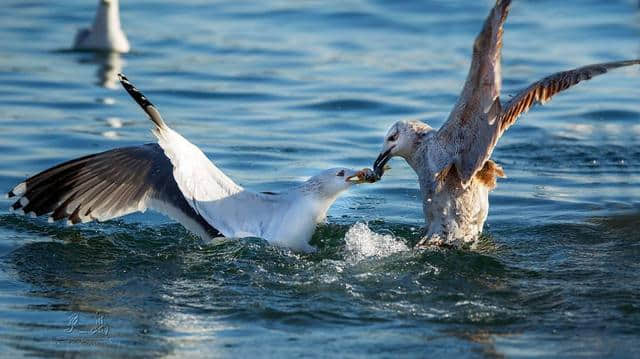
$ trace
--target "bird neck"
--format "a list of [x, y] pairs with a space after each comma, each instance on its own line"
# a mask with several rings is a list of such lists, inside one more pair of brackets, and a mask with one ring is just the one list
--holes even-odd
[[118, 0], [111, 0], [107, 3], [101, 0], [93, 23], [93, 30], [105, 33], [113, 31], [117, 31], [121, 29], [121, 26], [119, 14], [119, 4]]
[[314, 221], [317, 224], [325, 220], [327, 213], [329, 209], [333, 204], [336, 200], [340, 194], [335, 194], [334, 196], [328, 197], [323, 197], [319, 200], [314, 207], [313, 215]]
[[423, 157], [421, 149], [429, 139], [433, 137], [434, 132], [432, 128], [424, 123], [419, 121], [412, 121], [407, 124], [406, 129], [409, 139], [408, 149], [397, 154], [402, 157], [403, 157], [416, 172], [420, 165], [422, 165]]
[[342, 192], [343, 191], [328, 195], [319, 191], [319, 188], [312, 183], [306, 182], [301, 185], [296, 187], [291, 190], [290, 195], [296, 197], [295, 201], [307, 204], [303, 206], [313, 218], [316, 223], [321, 222], [326, 216], [327, 211], [333, 204]]
[[419, 174], [421, 172], [420, 169], [424, 167], [425, 163], [425, 157], [422, 149], [425, 144], [423, 140], [423, 135], [419, 134], [416, 134], [413, 144], [412, 149], [408, 153], [404, 153], [401, 155], [415, 172]]

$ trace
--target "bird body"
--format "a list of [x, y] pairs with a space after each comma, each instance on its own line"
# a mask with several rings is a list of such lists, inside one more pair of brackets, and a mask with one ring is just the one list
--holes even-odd
[[325, 218], [328, 210], [341, 193], [355, 184], [369, 182], [374, 175], [371, 170], [356, 171], [346, 168], [335, 168], [326, 170], [304, 182], [277, 194], [252, 192], [237, 184], [214, 165], [200, 149], [168, 126], [154, 105], [122, 75], [121, 82], [127, 91], [144, 110], [155, 125], [153, 132], [159, 142], [132, 147], [118, 148], [65, 162], [33, 176], [13, 188], [8, 194], [8, 198], [17, 198], [9, 210], [34, 217], [48, 214], [50, 222], [65, 219], [69, 225], [95, 220], [103, 221], [139, 211], [154, 210], [164, 214], [183, 224], [186, 228], [204, 238], [223, 236], [230, 237], [259, 237], [277, 245], [303, 251], [312, 251], [309, 241], [317, 224]]
[[403, 157], [418, 175], [427, 232], [417, 246], [435, 245], [460, 246], [474, 242], [482, 231], [489, 209], [489, 192], [495, 188], [497, 179], [505, 176], [502, 168], [490, 159], [499, 139], [521, 114], [526, 112], [536, 103], [545, 104], [552, 96], [581, 82], [616, 68], [640, 64], [640, 60], [622, 61], [590, 65], [567, 71], [556, 73], [534, 83], [503, 104], [500, 98], [501, 82], [501, 55], [503, 26], [509, 10], [511, 0], [497, 0], [474, 43], [472, 60], [467, 79], [459, 98], [446, 122], [437, 130], [419, 121], [399, 121], [392, 125], [385, 138], [382, 150], [374, 164], [374, 169], [378, 177], [383, 176], [385, 164], [394, 156]]
[[111, 51], [121, 53], [126, 53], [130, 51], [130, 45], [126, 36], [121, 27], [119, 11], [119, 0], [99, 0], [98, 7], [91, 27], [78, 30], [72, 47], [76, 50], [86, 50]]

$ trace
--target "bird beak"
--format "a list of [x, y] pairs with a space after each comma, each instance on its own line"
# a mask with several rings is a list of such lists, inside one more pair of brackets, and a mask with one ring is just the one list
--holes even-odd
[[374, 172], [374, 171], [368, 168], [364, 168], [353, 175], [346, 178], [345, 181], [355, 184], [368, 183], [372, 183], [377, 182], [378, 178]]
[[381, 153], [380, 154], [375, 161], [373, 167], [375, 174], [378, 178], [378, 179], [382, 177], [384, 173], [388, 168], [388, 166], [386, 166], [387, 162], [391, 159], [391, 155], [390, 154], [392, 150], [395, 146], [392, 146], [387, 150]]

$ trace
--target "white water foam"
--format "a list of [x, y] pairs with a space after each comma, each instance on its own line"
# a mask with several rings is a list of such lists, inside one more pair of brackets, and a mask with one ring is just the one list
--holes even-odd
[[398, 240], [392, 234], [380, 234], [373, 232], [365, 223], [359, 222], [351, 227], [345, 235], [346, 244], [345, 249], [346, 259], [348, 262], [355, 263], [367, 258], [374, 257], [385, 257], [398, 252], [407, 251], [410, 249], [404, 243]]

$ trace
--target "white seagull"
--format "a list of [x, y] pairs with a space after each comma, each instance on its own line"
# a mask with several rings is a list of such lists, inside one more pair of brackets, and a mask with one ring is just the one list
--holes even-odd
[[68, 224], [82, 223], [94, 220], [103, 221], [139, 211], [150, 209], [160, 212], [179, 222], [190, 231], [204, 238], [219, 237], [260, 237], [276, 245], [302, 251], [314, 251], [308, 243], [317, 224], [324, 219], [329, 208], [341, 193], [355, 184], [375, 181], [375, 174], [369, 168], [358, 171], [346, 168], [335, 168], [327, 170], [294, 187], [280, 193], [258, 193], [247, 190], [237, 184], [216, 167], [199, 148], [166, 125], [156, 107], [121, 74], [121, 84], [152, 120], [155, 126], [153, 130], [158, 142], [132, 147], [118, 148], [65, 162], [33, 176], [13, 188], [6, 196], [17, 200], [9, 210], [34, 217], [49, 213], [49, 222], [66, 219]]
[[503, 104], [499, 98], [501, 86], [501, 56], [503, 25], [507, 17], [511, 0], [498, 0], [485, 22], [483, 28], [474, 43], [472, 61], [466, 82], [458, 101], [444, 125], [437, 130], [420, 121], [399, 121], [392, 125], [385, 138], [382, 150], [374, 164], [374, 169], [378, 177], [383, 176], [385, 164], [395, 155], [404, 158], [417, 174], [423, 201], [423, 210], [426, 223], [426, 233], [417, 246], [441, 245], [458, 247], [475, 241], [483, 229], [489, 206], [488, 194], [496, 185], [497, 177], [504, 177], [503, 169], [490, 159], [498, 140], [520, 115], [537, 103], [545, 104], [554, 95], [579, 83], [618, 67], [640, 64], [640, 59], [591, 65], [554, 74], [534, 83]]
[[73, 49], [78, 50], [86, 50], [111, 51], [121, 53], [126, 53], [130, 51], [130, 46], [126, 36], [121, 27], [119, 12], [119, 0], [99, 0], [98, 8], [93, 23], [91, 27], [78, 30], [73, 45]]

